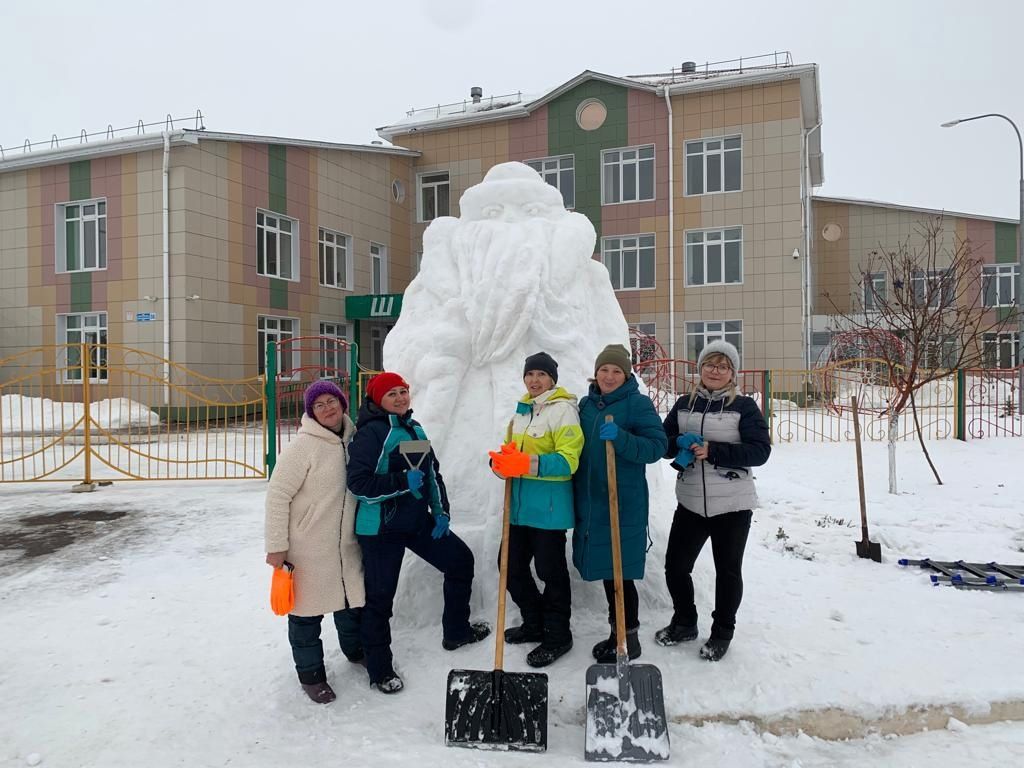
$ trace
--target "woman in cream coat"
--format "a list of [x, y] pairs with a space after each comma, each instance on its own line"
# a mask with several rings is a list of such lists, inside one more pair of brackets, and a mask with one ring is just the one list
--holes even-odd
[[356, 428], [347, 414], [347, 402], [341, 390], [330, 381], [316, 381], [304, 392], [305, 410], [298, 433], [279, 456], [266, 494], [266, 563], [276, 568], [288, 561], [294, 566], [295, 605], [288, 617], [288, 635], [300, 684], [308, 696], [317, 703], [328, 703], [337, 698], [327, 681], [320, 633], [322, 616], [332, 612], [343, 654], [353, 663], [363, 663], [364, 655], [360, 640], [360, 613], [365, 600], [361, 551], [354, 533], [356, 500], [347, 489], [346, 467], [348, 447]]

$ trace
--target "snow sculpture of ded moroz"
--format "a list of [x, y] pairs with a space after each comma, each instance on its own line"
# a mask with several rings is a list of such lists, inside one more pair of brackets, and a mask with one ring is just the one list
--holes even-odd
[[443, 217], [434, 220], [424, 232], [421, 269], [404, 296], [401, 316], [383, 345], [385, 367], [403, 374], [411, 385], [415, 415], [424, 426], [441, 458], [459, 530], [492, 519], [501, 507], [502, 485], [487, 468], [487, 451], [503, 442], [510, 411], [523, 392], [523, 362], [528, 355], [543, 349], [559, 362], [559, 384], [581, 397], [585, 392], [597, 353], [608, 343], [628, 344], [628, 328], [604, 266], [592, 258], [596, 239], [594, 227], [584, 215], [566, 210], [560, 192], [523, 163], [510, 162], [491, 167], [482, 182], [468, 189], [460, 199], [461, 218]]

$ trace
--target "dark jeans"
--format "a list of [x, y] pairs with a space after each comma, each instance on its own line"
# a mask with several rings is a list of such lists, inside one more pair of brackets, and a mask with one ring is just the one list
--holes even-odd
[[[304, 684], [313, 684], [326, 681], [323, 646], [320, 639], [322, 615], [314, 616], [297, 616], [288, 614], [288, 635], [293, 657], [300, 682]], [[362, 655], [362, 645], [360, 639], [360, 626], [361, 608], [347, 608], [332, 613], [342, 651], [350, 659], [359, 659]]]
[[444, 604], [442, 623], [444, 639], [455, 643], [470, 636], [472, 632], [469, 621], [474, 562], [473, 554], [466, 544], [453, 532], [437, 540], [431, 537], [432, 526], [425, 526], [419, 533], [386, 533], [374, 536], [358, 536], [362, 550], [366, 599], [361, 626], [361, 637], [365, 651], [370, 682], [377, 683], [394, 672], [392, 664], [390, 621], [402, 563], [407, 548], [444, 574], [443, 590]]
[[[627, 631], [639, 628], [638, 607], [638, 593], [634, 581], [623, 579], [623, 596], [626, 627]], [[616, 621], [615, 612], [614, 580], [602, 580], [609, 608], [609, 622], [614, 630]]]
[[[511, 525], [508, 548], [508, 574], [507, 587], [509, 594], [521, 612], [524, 626], [543, 629], [544, 643], [555, 647], [570, 642], [571, 590], [565, 550], [566, 534], [565, 530], [549, 530], [517, 525]], [[536, 568], [537, 576], [544, 584], [544, 592], [540, 592], [531, 572], [531, 560]]]
[[731, 640], [735, 629], [735, 618], [743, 595], [742, 560], [752, 518], [751, 510], [736, 511], [710, 517], [697, 514], [679, 505], [674, 516], [666, 552], [666, 578], [674, 609], [673, 624], [688, 626], [696, 625], [698, 616], [694, 600], [694, 589], [691, 574], [698, 555], [710, 536], [716, 573], [715, 602], [711, 632], [712, 637]]

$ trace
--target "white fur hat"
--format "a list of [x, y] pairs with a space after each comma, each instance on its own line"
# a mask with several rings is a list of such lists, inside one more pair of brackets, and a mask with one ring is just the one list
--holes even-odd
[[697, 364], [698, 371], [702, 366], [706, 358], [714, 354], [722, 354], [728, 358], [733, 368], [734, 378], [737, 376], [740, 369], [740, 360], [738, 351], [735, 346], [724, 340], [718, 339], [711, 342], [704, 346], [698, 357]]

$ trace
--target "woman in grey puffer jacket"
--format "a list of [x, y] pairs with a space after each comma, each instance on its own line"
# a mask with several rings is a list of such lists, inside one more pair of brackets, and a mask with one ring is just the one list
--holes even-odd
[[739, 366], [739, 353], [733, 345], [718, 339], [706, 345], [698, 356], [699, 386], [688, 395], [679, 398], [664, 422], [669, 447], [666, 457], [679, 472], [676, 488], [677, 506], [666, 551], [666, 577], [675, 612], [669, 625], [655, 633], [657, 643], [667, 646], [696, 639], [698, 632], [692, 575], [693, 566], [708, 537], [711, 541], [716, 572], [715, 606], [710, 636], [699, 652], [702, 657], [716, 662], [726, 654], [734, 633], [736, 613], [742, 598], [742, 559], [757, 498], [751, 468], [766, 463], [771, 450], [768, 426], [755, 400], [736, 393], [736, 376]]

